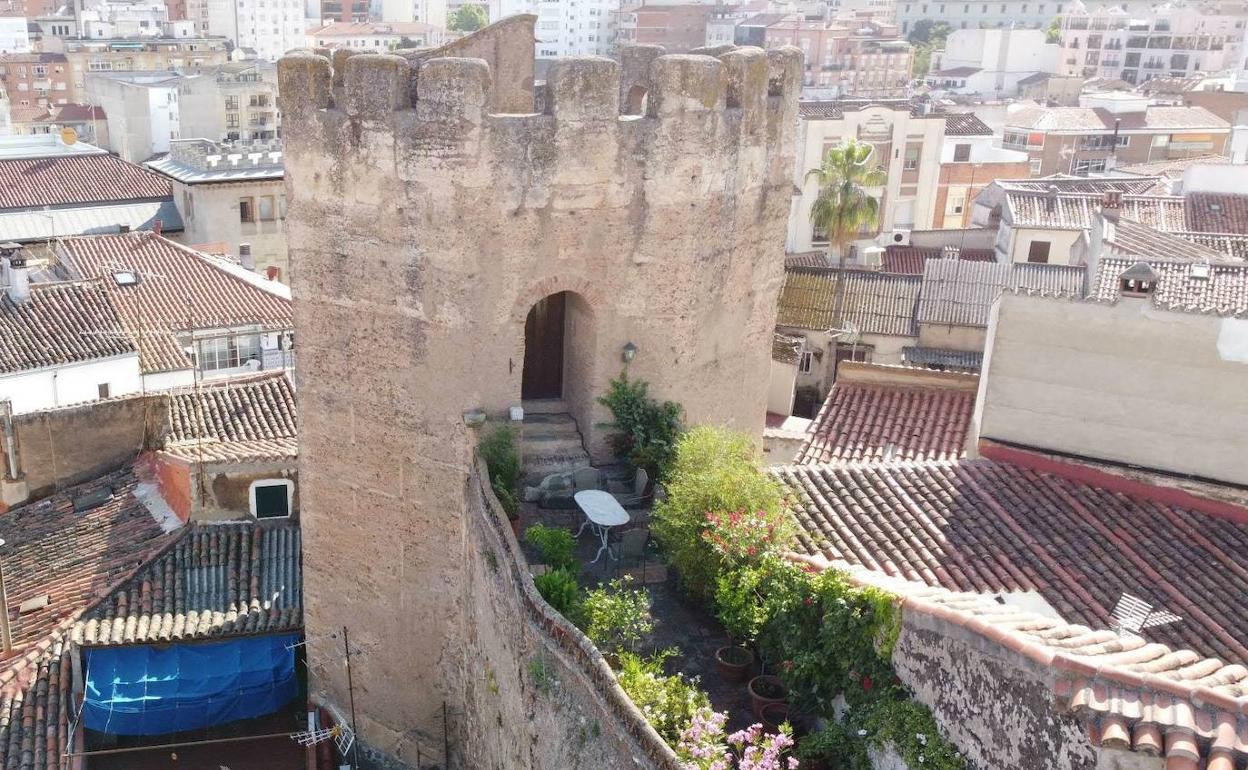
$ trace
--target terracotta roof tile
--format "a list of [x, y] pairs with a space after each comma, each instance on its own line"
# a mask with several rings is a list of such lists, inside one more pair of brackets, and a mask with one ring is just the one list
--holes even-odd
[[192, 390], [176, 392], [171, 397], [169, 429], [164, 450], [186, 459], [218, 462], [232, 459], [241, 460], [295, 456], [297, 449], [296, 402], [293, 386], [283, 371], [244, 379], [233, 379]]
[[5, 293], [0, 293], [0, 372], [8, 373], [133, 353], [135, 347], [124, 331], [118, 316], [104, 291], [94, 282], [32, 284], [30, 298], [17, 305]]
[[[917, 276], [897, 275], [857, 270], [846, 270], [843, 312], [844, 320], [854, 323], [862, 333], [915, 336], [914, 315], [921, 282]], [[805, 329], [825, 330], [833, 326], [836, 287], [840, 273], [834, 269], [787, 268], [779, 302], [777, 325]]]
[[[940, 247], [927, 247], [890, 245], [885, 248], [881, 268], [884, 272], [914, 275], [922, 275], [924, 264], [931, 259], [939, 259], [945, 257], [945, 250]], [[960, 249], [950, 250], [950, 254], [956, 254], [956, 258], [969, 261], [995, 261], [995, 252], [991, 249]]]
[[[191, 361], [172, 336], [160, 332], [253, 326], [269, 329], [285, 329], [293, 326], [291, 304], [284, 288], [224, 260], [206, 255], [175, 243], [153, 233], [141, 232], [123, 234], [66, 238], [60, 242], [62, 258], [82, 277], [99, 278], [126, 326], [138, 340], [142, 370], [148, 372], [189, 368]], [[136, 285], [119, 285], [112, 277], [118, 271], [134, 272], [139, 279]]]
[[911, 387], [882, 383], [844, 381], [843, 377], [834, 385], [810, 429], [810, 433], [798, 455], [797, 462], [805, 464], [838, 463], [878, 460], [954, 459], [963, 456], [969, 422], [974, 409], [976, 393], [974, 389]]
[[169, 179], [110, 155], [84, 155], [0, 160], [0, 209], [26, 208], [56, 205], [171, 198], [172, 188]]
[[798, 363], [802, 342], [801, 338], [777, 333], [773, 333], [772, 359], [777, 362], [794, 365]]
[[1146, 639], [1239, 663], [1248, 662], [1248, 527], [1239, 523], [1003, 463], [984, 460], [863, 465], [790, 466], [773, 471], [792, 490], [793, 512], [801, 528], [800, 541], [805, 551], [929, 585], [978, 593], [1036, 591], [1066, 622], [1107, 629], [1112, 609], [1124, 592], [1181, 615], [1182, 622], [1144, 630]]
[[945, 136], [992, 136], [993, 130], [986, 124], [975, 113], [951, 113], [945, 115]]
[[1240, 195], [1205, 193], [1194, 192], [1186, 196], [1186, 229], [1193, 231], [1215, 233], [1248, 234], [1248, 195]]
[[72, 640], [80, 645], [107, 645], [162, 642], [295, 630], [302, 627], [302, 569], [300, 529], [292, 522], [252, 522], [196, 525], [188, 529], [176, 544], [119, 588], [74, 626]]
[[828, 258], [827, 253], [822, 251], [812, 251], [785, 255], [785, 267], [803, 267], [826, 268], [831, 267]]
[[1155, 301], [1163, 306], [1190, 311], [1238, 314], [1248, 312], [1248, 263], [1216, 262], [1205, 264], [1188, 261], [1113, 257], [1101, 259], [1095, 283], [1094, 297], [1111, 301], [1119, 297], [1119, 277], [1132, 266], [1144, 260], [1160, 278], [1155, 294]]

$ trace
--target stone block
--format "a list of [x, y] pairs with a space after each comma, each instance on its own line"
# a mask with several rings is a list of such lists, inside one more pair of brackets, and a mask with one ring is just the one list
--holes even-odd
[[545, 112], [555, 116], [557, 120], [573, 122], [616, 120], [619, 113], [619, 65], [613, 60], [602, 57], [580, 57], [554, 60], [547, 75]]

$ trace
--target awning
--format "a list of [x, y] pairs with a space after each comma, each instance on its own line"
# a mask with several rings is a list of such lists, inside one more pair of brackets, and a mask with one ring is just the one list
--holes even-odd
[[221, 642], [93, 648], [85, 649], [86, 695], [82, 714], [86, 728], [113, 735], [156, 735], [199, 729], [273, 713], [289, 703], [300, 692], [295, 672], [293, 645], [301, 639], [297, 633], [274, 636], [250, 637]]

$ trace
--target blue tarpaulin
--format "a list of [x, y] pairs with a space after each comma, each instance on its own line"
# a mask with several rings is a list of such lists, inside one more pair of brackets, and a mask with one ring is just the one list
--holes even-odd
[[292, 645], [300, 640], [298, 634], [252, 637], [212, 643], [90, 648], [85, 651], [86, 689], [83, 717], [86, 728], [114, 735], [156, 735], [203, 728], [271, 713], [288, 704], [298, 693]]

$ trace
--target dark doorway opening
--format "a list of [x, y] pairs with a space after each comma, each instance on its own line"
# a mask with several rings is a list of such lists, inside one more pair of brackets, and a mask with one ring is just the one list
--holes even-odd
[[563, 394], [564, 342], [566, 292], [560, 292], [546, 297], [536, 303], [528, 314], [525, 325], [525, 347], [522, 377], [522, 399], [550, 399], [561, 398]]

